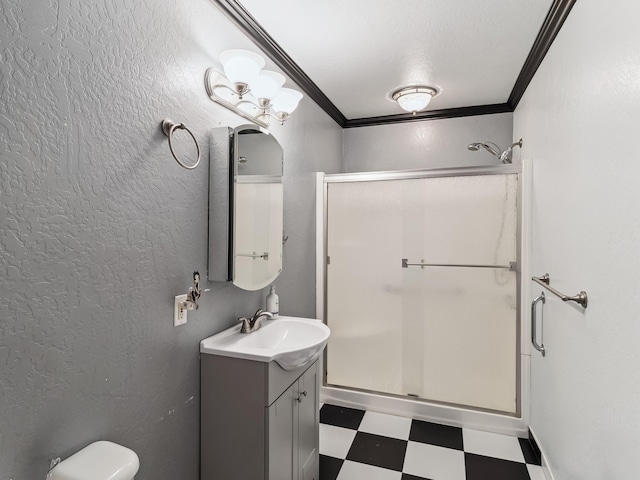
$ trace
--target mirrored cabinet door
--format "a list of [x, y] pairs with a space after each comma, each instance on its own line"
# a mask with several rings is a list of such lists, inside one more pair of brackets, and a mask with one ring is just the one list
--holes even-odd
[[278, 276], [282, 269], [283, 205], [283, 186], [282, 182], [283, 164], [283, 151], [276, 139], [266, 131], [252, 124], [234, 129], [226, 128], [213, 129], [211, 137], [211, 148], [209, 234], [209, 281], [231, 281], [240, 288], [247, 290], [258, 290], [268, 285]]

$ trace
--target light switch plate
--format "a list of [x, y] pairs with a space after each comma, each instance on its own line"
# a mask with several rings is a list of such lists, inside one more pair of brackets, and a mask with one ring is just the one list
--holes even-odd
[[175, 296], [174, 307], [174, 326], [182, 325], [187, 323], [187, 309], [182, 306], [187, 299], [187, 294]]

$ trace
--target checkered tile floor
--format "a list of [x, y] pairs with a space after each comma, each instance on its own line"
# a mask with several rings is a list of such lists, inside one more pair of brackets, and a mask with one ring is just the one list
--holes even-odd
[[447, 426], [379, 413], [324, 404], [320, 413], [320, 480], [537, 480], [545, 480], [540, 464], [528, 440], [463, 428]]

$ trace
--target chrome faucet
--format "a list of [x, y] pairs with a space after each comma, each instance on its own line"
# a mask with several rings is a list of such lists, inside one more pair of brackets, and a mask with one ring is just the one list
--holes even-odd
[[243, 323], [239, 333], [250, 333], [260, 329], [262, 325], [261, 321], [263, 317], [269, 318], [273, 318], [273, 314], [269, 312], [266, 312], [259, 308], [255, 313], [251, 319], [243, 317], [238, 320]]

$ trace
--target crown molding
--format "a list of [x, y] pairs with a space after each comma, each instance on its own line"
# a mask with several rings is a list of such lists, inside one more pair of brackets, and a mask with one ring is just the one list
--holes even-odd
[[507, 102], [511, 109], [515, 110], [526, 90], [569, 14], [576, 1], [577, 0], [554, 0], [524, 64], [515, 83], [511, 93]]
[[259, 47], [268, 57], [342, 128], [347, 128], [452, 118], [510, 112], [514, 111], [577, 0], [554, 0], [522, 68], [506, 103], [425, 111], [416, 114], [404, 113], [393, 115], [348, 119], [329, 99], [302, 69], [291, 58], [237, 0], [211, 0], [225, 15]]
[[367, 117], [347, 120], [343, 128], [349, 128], [400, 123], [430, 120], [445, 119], [510, 112], [514, 111], [504, 102], [503, 104], [496, 104], [433, 110], [418, 112], [414, 115], [409, 113], [372, 117]]

